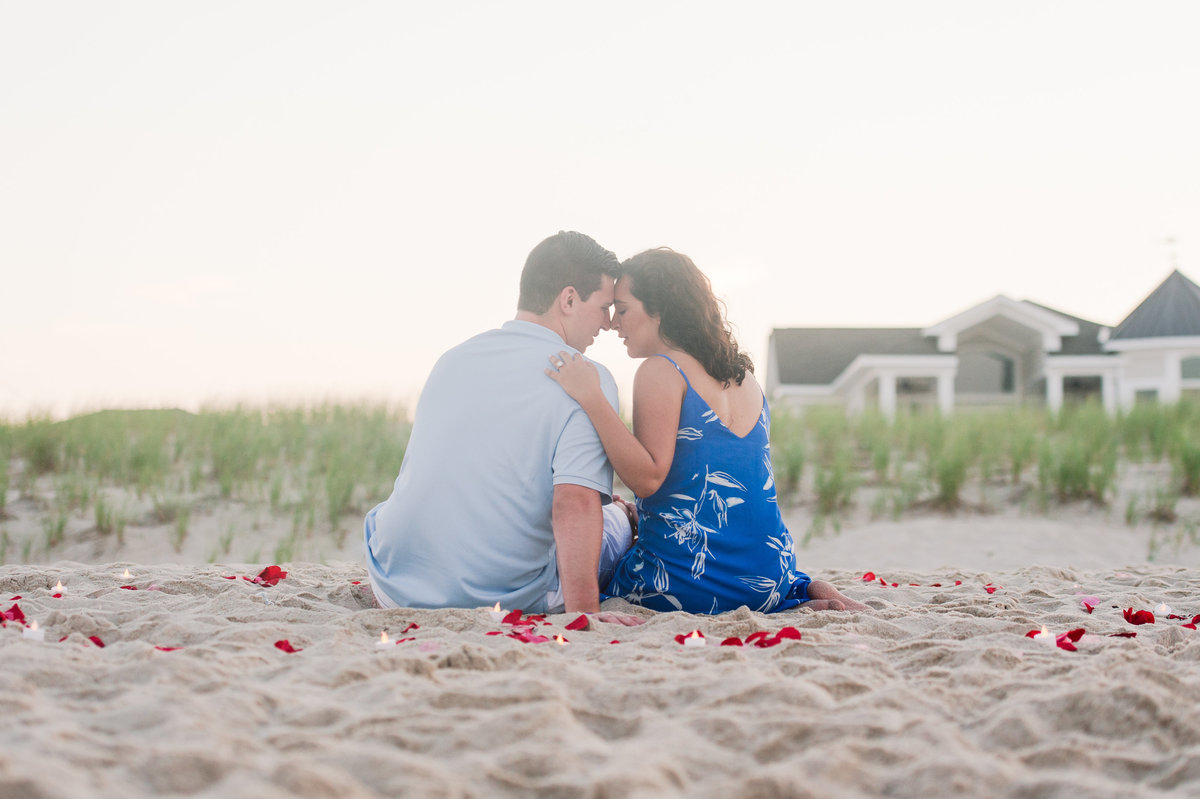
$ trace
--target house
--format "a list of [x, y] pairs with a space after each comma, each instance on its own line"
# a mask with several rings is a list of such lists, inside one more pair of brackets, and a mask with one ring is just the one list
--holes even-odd
[[790, 328], [773, 330], [769, 341], [767, 392], [774, 400], [796, 405], [838, 404], [855, 413], [874, 406], [890, 417], [898, 407], [936, 407], [947, 414], [957, 407], [1043, 404], [1057, 411], [1064, 403], [1096, 398], [1110, 413], [1142, 401], [1174, 402], [1189, 396], [1200, 399], [1200, 287], [1176, 270], [1113, 329], [1033, 302], [997, 296], [926, 328]]

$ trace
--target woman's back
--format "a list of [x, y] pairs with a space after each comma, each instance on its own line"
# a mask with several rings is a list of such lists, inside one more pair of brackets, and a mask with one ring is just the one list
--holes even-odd
[[762, 392], [749, 373], [742, 384], [725, 387], [705, 373], [691, 357], [675, 353], [669, 358], [685, 382], [672, 464], [665, 480], [655, 493], [638, 500], [639, 520], [638, 542], [622, 559], [606, 592], [658, 610], [684, 610], [697, 613], [719, 613], [745, 605], [760, 611], [780, 610], [800, 604], [793, 596], [809, 579], [796, 571], [791, 537], [783, 522], [776, 501], [768, 440], [769, 414]]

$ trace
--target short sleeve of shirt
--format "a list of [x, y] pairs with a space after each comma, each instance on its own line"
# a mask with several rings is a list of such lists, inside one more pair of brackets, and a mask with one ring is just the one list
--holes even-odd
[[[601, 494], [605, 504], [611, 501], [612, 487], [612, 469], [596, 431], [583, 409], [576, 407], [569, 417], [556, 447], [552, 463], [553, 485], [567, 484], [578, 485], [596, 490]], [[598, 364], [603, 392], [614, 410], [618, 410], [618, 398], [615, 382], [606, 368]]]

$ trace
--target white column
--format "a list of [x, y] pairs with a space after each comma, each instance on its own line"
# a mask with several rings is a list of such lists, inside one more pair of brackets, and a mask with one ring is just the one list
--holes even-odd
[[1182, 359], [1179, 352], [1169, 351], [1164, 358], [1164, 378], [1159, 395], [1159, 401], [1163, 403], [1177, 403], [1181, 397], [1181, 365]]
[[1112, 375], [1104, 372], [1101, 376], [1101, 384], [1102, 404], [1108, 414], [1112, 415], [1116, 415], [1118, 408], [1117, 396]]
[[1046, 369], [1046, 400], [1048, 408], [1052, 411], [1058, 411], [1061, 407], [1063, 403], [1063, 381], [1062, 374], [1055, 370]]
[[938, 374], [936, 378], [937, 386], [938, 405], [940, 410], [943, 414], [948, 415], [953, 412], [955, 400], [954, 385], [954, 374], [944, 372]]
[[883, 372], [878, 375], [878, 399], [880, 412], [889, 419], [894, 418], [896, 410], [896, 377], [894, 373], [888, 372]]

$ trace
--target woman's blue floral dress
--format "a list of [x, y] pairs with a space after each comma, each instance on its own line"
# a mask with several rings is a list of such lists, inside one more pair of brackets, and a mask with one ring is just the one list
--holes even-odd
[[673, 463], [663, 485], [651, 496], [638, 499], [639, 529], [637, 542], [621, 559], [605, 593], [656, 610], [715, 614], [746, 606], [755, 611], [770, 612], [792, 608], [807, 600], [808, 575], [796, 571], [793, 541], [778, 508], [769, 447], [769, 413], [765, 399], [759, 423], [743, 439], [733, 434], [694, 390], [675, 362], [668, 358], [688, 383], [683, 401]]

